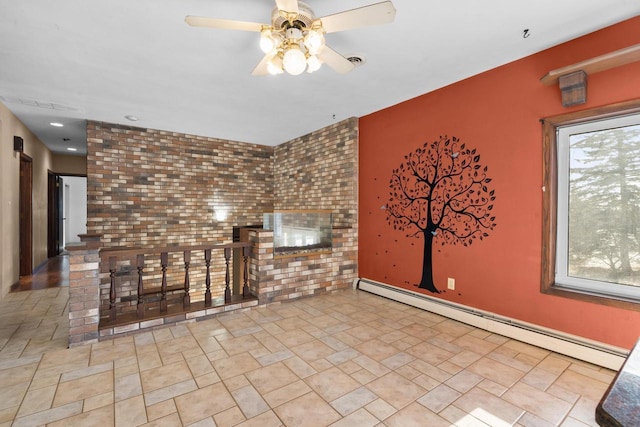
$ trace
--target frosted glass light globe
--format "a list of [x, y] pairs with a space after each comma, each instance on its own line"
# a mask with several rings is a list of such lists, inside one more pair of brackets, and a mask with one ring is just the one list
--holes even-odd
[[292, 75], [298, 75], [305, 71], [306, 65], [306, 59], [304, 54], [299, 47], [295, 46], [291, 46], [285, 53], [283, 59], [283, 66], [285, 70], [288, 73]]

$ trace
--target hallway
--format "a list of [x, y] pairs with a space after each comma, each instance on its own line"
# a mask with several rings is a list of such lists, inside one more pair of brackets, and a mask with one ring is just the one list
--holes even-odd
[[594, 409], [613, 377], [614, 372], [491, 333], [361, 291], [349, 289], [330, 294], [262, 307], [89, 345], [67, 349], [68, 316], [67, 312], [68, 286], [9, 293], [0, 306], [0, 426], [256, 426], [402, 426], [595, 426]]

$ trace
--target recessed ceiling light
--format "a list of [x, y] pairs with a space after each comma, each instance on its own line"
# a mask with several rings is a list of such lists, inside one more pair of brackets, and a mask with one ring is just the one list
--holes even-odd
[[51, 122], [50, 125], [56, 127], [63, 127], [64, 125], [62, 123], [56, 122]]
[[127, 120], [132, 121], [138, 121], [139, 119], [138, 117], [131, 115], [128, 115], [124, 116]]
[[74, 152], [78, 150], [77, 149], [72, 147], [67, 147], [67, 150], [70, 151]]

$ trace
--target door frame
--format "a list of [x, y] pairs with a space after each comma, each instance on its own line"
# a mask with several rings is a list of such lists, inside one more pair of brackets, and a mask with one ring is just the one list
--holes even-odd
[[48, 170], [48, 210], [47, 219], [48, 225], [47, 232], [48, 240], [47, 238], [48, 256], [50, 258], [59, 255], [62, 251], [60, 238], [62, 215], [60, 201], [62, 190], [60, 186], [60, 176], [52, 171]]
[[58, 173], [48, 170], [48, 208], [47, 212], [48, 230], [48, 258], [61, 254], [64, 250], [62, 233], [64, 233], [63, 219], [65, 214], [63, 211], [64, 206], [63, 197], [63, 177], [82, 177], [87, 178], [87, 174]]
[[26, 276], [31, 275], [33, 271], [33, 163], [32, 158], [20, 152], [19, 206], [19, 276]]

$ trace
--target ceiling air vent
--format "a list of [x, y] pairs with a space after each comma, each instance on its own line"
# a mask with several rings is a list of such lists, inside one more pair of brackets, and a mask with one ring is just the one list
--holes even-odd
[[357, 67], [363, 65], [366, 61], [366, 60], [363, 56], [359, 55], [351, 55], [347, 57], [347, 61], [348, 60]]

